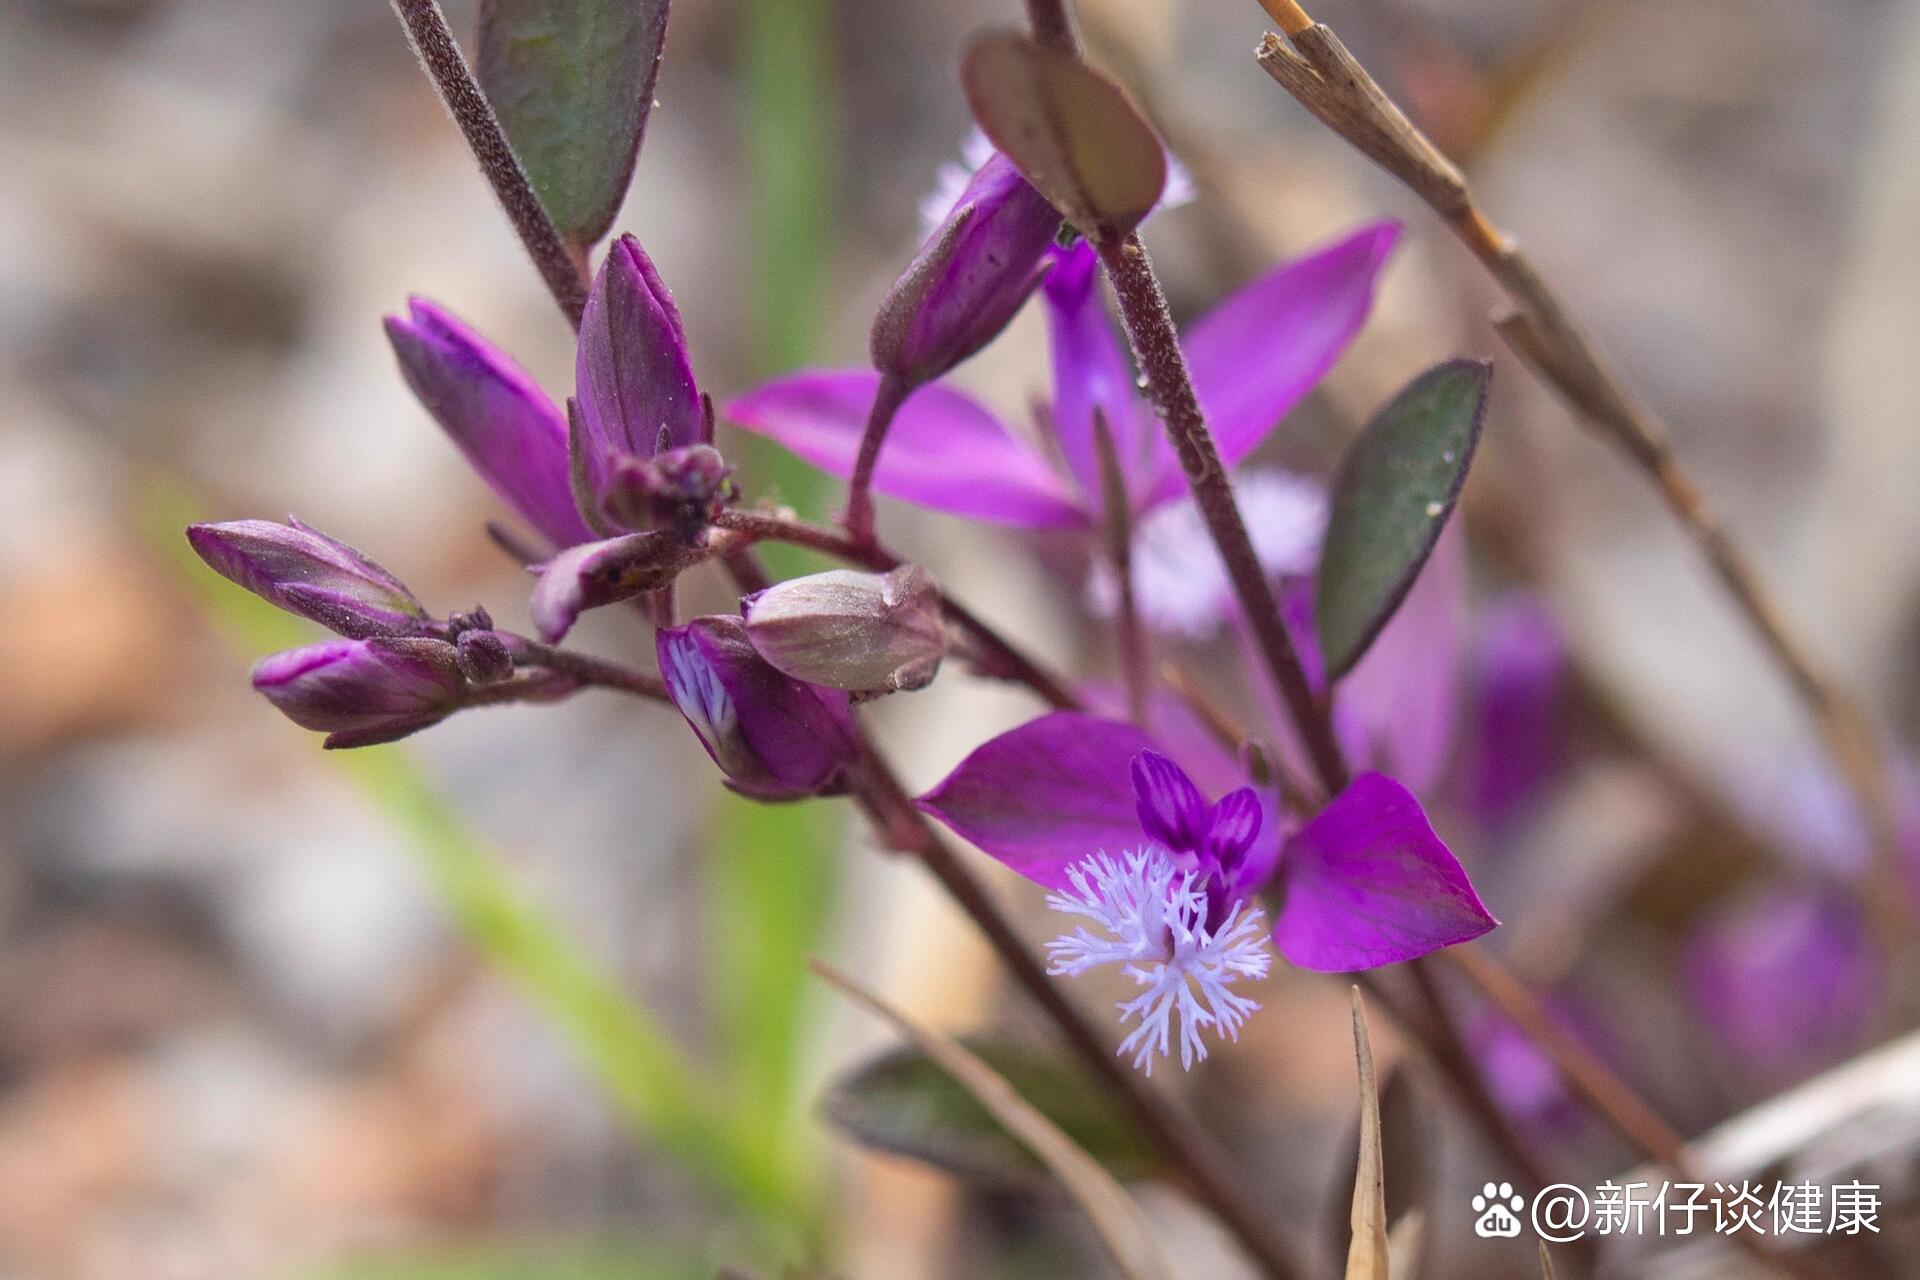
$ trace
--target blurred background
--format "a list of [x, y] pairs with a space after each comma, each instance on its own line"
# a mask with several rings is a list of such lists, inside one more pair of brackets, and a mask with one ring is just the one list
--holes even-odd
[[[753, 809], [729, 798], [677, 716], [603, 695], [460, 717], [398, 747], [330, 757], [251, 694], [249, 662], [312, 636], [202, 571], [179, 536], [191, 519], [298, 516], [381, 559], [438, 613], [479, 603], [522, 627], [528, 583], [481, 532], [498, 509], [401, 384], [378, 323], [416, 292], [454, 309], [562, 393], [571, 379], [571, 338], [379, 0], [8, 0], [0, 10], [0, 1276], [25, 1280], [709, 1276], [717, 1264], [810, 1264], [845, 1276], [1098, 1276], [1105, 1264], [1076, 1214], [1015, 1170], [969, 1180], [850, 1143], [819, 1117], [819, 1097], [891, 1040], [802, 974], [804, 956], [825, 954], [933, 1025], [1048, 1043], [966, 927], [918, 872], [881, 855], [843, 805]], [[1920, 1274], [1920, 1072], [1913, 1057], [1868, 1059], [1786, 1119], [1764, 1100], [1912, 1029], [1884, 947], [1858, 918], [1866, 837], [1785, 689], [1649, 492], [1517, 367], [1485, 324], [1489, 287], [1426, 212], [1305, 116], [1252, 61], [1264, 17], [1243, 0], [1090, 0], [1080, 8], [1095, 55], [1134, 88], [1195, 174], [1200, 196], [1149, 228], [1178, 312], [1190, 316], [1273, 263], [1385, 212], [1409, 223], [1374, 322], [1269, 459], [1323, 475], [1366, 412], [1423, 367], [1455, 353], [1496, 357], [1494, 414], [1465, 507], [1475, 582], [1460, 739], [1437, 817], [1506, 927], [1489, 940], [1686, 1133], [1716, 1132], [1730, 1170], [1884, 1186], [1883, 1235], [1834, 1249], [1847, 1274]], [[1638, 388], [1676, 424], [1679, 449], [1894, 743], [1920, 731], [1920, 319], [1920, 5], [1889, 0], [1328, 0], [1316, 9], [1467, 169]], [[1019, 17], [1012, 0], [678, 0], [656, 109], [619, 227], [639, 235], [679, 297], [701, 382], [720, 399], [800, 363], [861, 364], [873, 308], [920, 238], [918, 205], [970, 127], [954, 69], [972, 28]], [[1320, 1259], [1343, 1247], [1354, 1107], [1344, 983], [1288, 972], [1268, 982], [1248, 1040], [1177, 1087], [1255, 1172], [1259, 1198]], [[1422, 1276], [1529, 1275], [1530, 1252], [1474, 1240], [1466, 1200], [1501, 1169], [1411, 1060], [1389, 1103], [1394, 1195], [1425, 1209]], [[996, 533], [889, 506], [887, 536], [1023, 641], [1077, 672], [1110, 670], [1077, 595]], [[1594, 1182], [1634, 1165], [1506, 1026], [1454, 992], [1484, 1066], [1548, 1158]], [[954, 671], [930, 690], [877, 708], [879, 731], [921, 788], [1033, 705]], [[1042, 327], [1031, 313], [957, 379], [1011, 416], [1046, 386]], [[1143, 1184], [1147, 1209], [1195, 1277], [1248, 1274], [1216, 1231], [1172, 1190]], [[779, 456], [738, 443], [748, 490], [827, 515], [839, 496]], [[1711, 1243], [1619, 1260], [1620, 1275], [1750, 1275]], [[689, 1080], [715, 1096], [750, 1160], [718, 1162], [686, 1100]], [[637, 619], [595, 615], [579, 642], [614, 657], [651, 650]], [[996, 882], [1050, 936], [1029, 888]], [[1383, 1063], [1403, 1057], [1377, 1018]]]

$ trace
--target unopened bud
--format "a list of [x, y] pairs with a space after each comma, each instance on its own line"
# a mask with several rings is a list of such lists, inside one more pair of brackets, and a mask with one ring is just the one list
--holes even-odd
[[316, 621], [340, 634], [355, 638], [422, 634], [427, 628], [427, 614], [408, 589], [386, 570], [350, 546], [319, 533], [290, 516], [288, 524], [251, 520], [189, 526], [186, 536], [197, 553], [215, 571], [283, 609]]
[[328, 641], [268, 656], [254, 667], [253, 686], [297, 725], [328, 734], [325, 745], [330, 748], [362, 746], [392, 741], [438, 722], [460, 705], [467, 688], [454, 645], [435, 639], [411, 637]]
[[982, 348], [1004, 328], [1034, 289], [1043, 271], [1045, 254], [1060, 226], [1060, 216], [1006, 158], [996, 154], [976, 173], [940, 227], [936, 229], [886, 296], [871, 331], [870, 348], [875, 368], [912, 387], [937, 378]]
[[825, 793], [838, 788], [859, 747], [846, 693], [793, 679], [762, 659], [747, 638], [745, 624], [737, 617], [709, 616], [657, 633], [657, 651], [661, 674], [669, 695], [735, 790], [759, 799], [784, 800]]
[[566, 549], [542, 567], [530, 603], [530, 614], [543, 641], [557, 642], [571, 629], [581, 612], [635, 597], [668, 584], [688, 565], [703, 557], [707, 552], [664, 532], [657, 531], [623, 536]]
[[788, 580], [742, 600], [747, 633], [756, 650], [774, 667], [798, 679], [859, 693], [920, 689], [932, 681], [947, 647], [939, 596], [928, 574], [911, 564], [881, 575], [840, 569]]

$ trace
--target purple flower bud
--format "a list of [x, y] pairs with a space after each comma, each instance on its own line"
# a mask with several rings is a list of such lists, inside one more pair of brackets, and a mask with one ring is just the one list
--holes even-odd
[[710, 615], [657, 634], [659, 667], [669, 695], [735, 790], [762, 800], [794, 799], [835, 790], [859, 748], [846, 693], [798, 681], [776, 670], [755, 652], [740, 618]]
[[582, 319], [576, 359], [576, 394], [581, 450], [589, 489], [604, 499], [616, 458], [649, 458], [661, 450], [709, 443], [701, 398], [692, 373], [683, 326], [672, 297], [636, 239], [623, 235], [613, 243], [592, 285]]
[[1031, 293], [1043, 273], [1046, 253], [1060, 228], [1060, 216], [1002, 155], [995, 154], [972, 178], [961, 197], [886, 296], [872, 329], [870, 345], [875, 368], [914, 387], [941, 375], [982, 348], [1003, 329]]
[[909, 564], [882, 575], [838, 569], [789, 580], [742, 599], [747, 635], [758, 653], [779, 670], [794, 678], [858, 693], [918, 689], [931, 682], [948, 645], [937, 591], [925, 571]]
[[453, 645], [434, 639], [411, 637], [328, 641], [268, 656], [257, 664], [252, 675], [254, 687], [299, 726], [329, 734], [324, 746], [335, 748], [363, 746], [392, 741], [438, 722], [460, 706], [466, 687]]
[[664, 531], [631, 534], [569, 548], [543, 566], [530, 603], [530, 615], [540, 636], [549, 643], [558, 641], [569, 631], [582, 611], [626, 600], [669, 584], [684, 568], [708, 554], [703, 546], [691, 545]]
[[621, 458], [615, 461], [603, 505], [608, 517], [629, 528], [656, 528], [672, 530], [683, 540], [690, 540], [711, 521], [714, 511], [725, 499], [732, 470], [713, 446], [701, 444], [670, 449], [651, 458]]
[[556, 547], [572, 546], [593, 536], [574, 505], [569, 483], [566, 421], [554, 403], [515, 362], [448, 313], [421, 299], [412, 299], [408, 317], [388, 316], [385, 328], [409, 386], [478, 473], [510, 507]]
[[218, 573], [288, 611], [313, 620], [341, 634], [354, 638], [419, 634], [427, 629], [427, 614], [405, 586], [384, 569], [354, 549], [289, 517], [287, 525], [256, 519], [188, 527], [187, 539], [204, 561]]

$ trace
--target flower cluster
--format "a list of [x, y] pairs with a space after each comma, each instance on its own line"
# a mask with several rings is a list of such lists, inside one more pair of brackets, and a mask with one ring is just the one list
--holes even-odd
[[[401, 372], [428, 412], [528, 532], [496, 529], [496, 539], [533, 572], [530, 637], [496, 627], [483, 609], [437, 618], [380, 565], [296, 521], [195, 526], [192, 545], [218, 572], [340, 637], [263, 660], [254, 683], [288, 717], [340, 748], [393, 740], [474, 706], [562, 697], [595, 683], [655, 694], [675, 705], [729, 787], [764, 802], [857, 791], [874, 777], [857, 703], [930, 684], [952, 648], [987, 673], [1006, 674], [923, 568], [898, 563], [875, 540], [864, 488], [1038, 539], [1096, 620], [1132, 610], [1171, 647], [1206, 639], [1241, 605], [1100, 293], [1095, 248], [1062, 233], [1062, 216], [1009, 157], [989, 151], [940, 200], [936, 225], [888, 295], [872, 328], [871, 368], [793, 372], [731, 398], [724, 417], [855, 483], [844, 536], [827, 530], [814, 544], [852, 555], [857, 566], [766, 584], [751, 554], [754, 540], [803, 527], [778, 510], [746, 508], [717, 444], [714, 403], [698, 384], [677, 305], [654, 263], [631, 236], [614, 240], [594, 273], [581, 319], [572, 393], [557, 401], [494, 345], [437, 305], [417, 298], [386, 326]], [[1195, 727], [1193, 709], [1163, 688], [1140, 689], [1131, 716], [1056, 710], [976, 747], [918, 808], [1045, 889], [1049, 905], [1079, 922], [1048, 949], [1056, 976], [1116, 965], [1140, 990], [1119, 1004], [1126, 1055], [1143, 1070], [1175, 1050], [1185, 1067], [1207, 1056], [1206, 1032], [1232, 1040], [1259, 1006], [1243, 986], [1267, 975], [1274, 951], [1303, 968], [1343, 971], [1399, 962], [1484, 934], [1495, 923], [1409, 787], [1430, 785], [1452, 725], [1450, 616], [1460, 595], [1456, 545], [1449, 537], [1370, 656], [1336, 689], [1319, 684], [1350, 757], [1372, 767], [1325, 801], [1289, 793]], [[1398, 228], [1374, 223], [1246, 285], [1182, 334], [1186, 360], [1222, 461], [1239, 467], [1336, 361], [1363, 324]], [[1294, 603], [1309, 599], [1329, 506], [1324, 482], [1304, 475], [1247, 467], [1237, 493], [1261, 567]], [[1053, 385], [1024, 435], [939, 378], [991, 342], [1036, 294], [1049, 332]], [[632, 602], [654, 626], [657, 677], [558, 648], [584, 611]], [[721, 562], [745, 588], [737, 612], [679, 619], [673, 589], [680, 575]], [[1093, 683], [1045, 690], [1057, 704], [1107, 705], [1107, 692]], [[1295, 732], [1276, 716], [1269, 730], [1283, 763], [1302, 752]]]

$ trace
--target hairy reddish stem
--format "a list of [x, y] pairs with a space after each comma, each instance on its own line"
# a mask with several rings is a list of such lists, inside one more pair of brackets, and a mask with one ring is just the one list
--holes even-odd
[[500, 124], [461, 53], [436, 0], [393, 0], [393, 5], [407, 31], [409, 41], [458, 126], [550, 292], [577, 329], [587, 297], [580, 263], [555, 227], [520, 164]]
[[1231, 482], [1200, 408], [1166, 301], [1143, 245], [1132, 233], [1098, 247], [1113, 285], [1127, 332], [1151, 399], [1185, 472], [1192, 495], [1225, 566], [1262, 657], [1304, 741], [1309, 756], [1328, 795], [1338, 795], [1350, 779], [1325, 708], [1314, 693], [1238, 507]]

